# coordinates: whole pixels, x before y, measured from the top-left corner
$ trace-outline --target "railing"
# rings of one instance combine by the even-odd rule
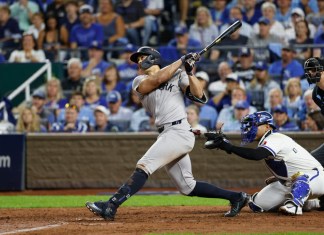
[[[16,89],[7,97],[10,101],[11,100],[13,99],[23,91],[25,91],[25,100],[29,100],[30,98],[30,84],[38,78],[45,72],[47,73],[47,80],[48,80],[52,78],[52,66],[50,61],[48,60],[46,60],[45,64],[37,71],[31,76],[23,83]],[[2,101],[0,104],[0,110],[5,106],[5,102]],[[6,119],[6,114],[5,117],[4,119]]]

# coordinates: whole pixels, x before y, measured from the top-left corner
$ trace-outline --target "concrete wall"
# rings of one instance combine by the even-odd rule
[[[124,133],[122,134],[88,134],[84,135],[70,134],[28,134],[27,139],[26,164],[27,168],[26,174],[26,179],[27,189],[54,188],[80,188],[119,187],[128,178],[135,168],[136,163],[154,142],[157,136],[156,134],[143,134],[139,135],[131,133]],[[223,187],[258,187],[264,185],[264,179],[271,175],[264,165],[263,161],[251,161],[240,158],[234,155],[228,155],[222,151],[216,150],[209,150],[203,149],[205,138],[197,138],[195,147],[190,154],[192,161],[193,172],[196,179],[211,182]],[[288,134],[308,150],[312,150],[324,142],[324,137],[323,133],[315,133],[311,134],[303,133]],[[154,174],[150,178],[145,187],[174,187],[164,170],[160,169]],[[234,143],[239,144],[240,135],[228,135],[229,139]]]

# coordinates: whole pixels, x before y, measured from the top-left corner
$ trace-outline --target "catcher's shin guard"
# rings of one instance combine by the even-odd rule
[[[290,196],[292,197],[291,199],[295,205],[302,207],[309,196],[310,192],[309,180],[309,176],[301,173],[299,173],[293,179],[292,187],[291,188],[291,192]]]
[[[255,198],[258,193],[258,192],[254,194],[253,194],[251,198],[248,203],[249,208],[254,212],[256,213],[260,213],[264,212],[264,210],[261,206],[257,205],[254,201]]]

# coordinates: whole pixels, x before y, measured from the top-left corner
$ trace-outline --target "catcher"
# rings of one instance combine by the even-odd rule
[[[306,150],[289,137],[283,134],[274,132],[275,128],[271,114],[265,111],[261,111],[245,116],[241,121],[241,125],[242,145],[253,142],[254,140],[259,141],[258,147],[255,149],[244,147],[239,147],[231,144],[224,134],[221,131],[217,132],[208,132],[204,134],[207,139],[205,147],[209,149],[220,149],[225,151],[230,154],[233,153],[243,158],[250,160],[260,160],[264,159],[266,165],[274,177],[270,177],[266,182],[268,185],[259,192],[255,193],[248,204],[251,210],[255,212],[274,211],[278,210],[284,214],[295,215],[302,215],[302,209],[306,200],[319,197],[324,195],[324,174],[322,165]],[[322,208],[324,207],[323,202],[320,202]]]

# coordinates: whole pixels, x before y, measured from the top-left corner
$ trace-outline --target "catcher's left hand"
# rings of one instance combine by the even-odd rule
[[[204,135],[207,139],[207,141],[205,143],[205,148],[210,149],[214,149],[216,148],[224,150],[228,153],[230,154],[232,152],[230,151],[232,146],[226,136],[222,131],[212,131],[210,132],[204,133]]]

